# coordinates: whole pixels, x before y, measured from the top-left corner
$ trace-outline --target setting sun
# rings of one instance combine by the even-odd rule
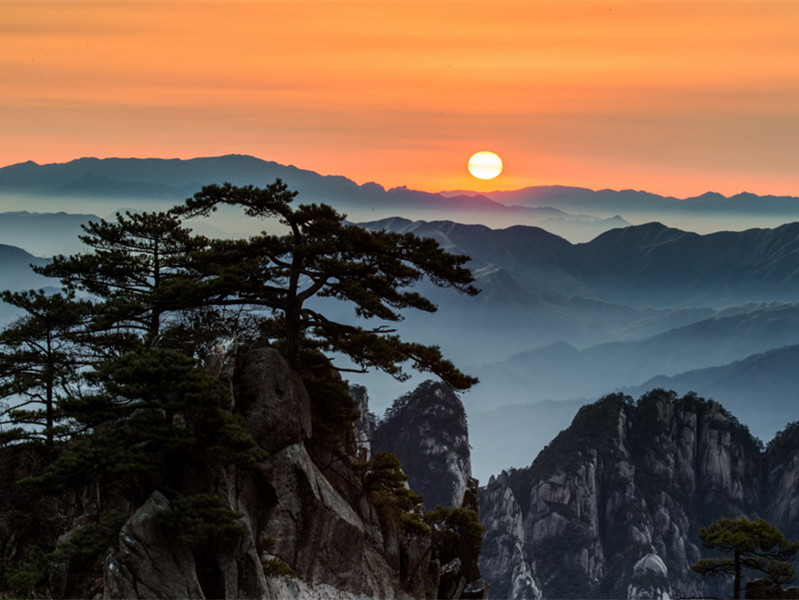
[[[488,151],[481,151],[472,155],[468,162],[468,170],[475,178],[486,180],[495,178],[502,172],[503,166],[501,158],[496,153]]]

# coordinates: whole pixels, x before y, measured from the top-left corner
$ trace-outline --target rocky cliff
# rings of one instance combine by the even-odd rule
[[[397,399],[385,414],[373,427],[372,448],[375,452],[390,452],[399,458],[408,476],[410,487],[422,495],[435,530],[442,523],[449,523],[458,536],[442,542],[442,558],[448,558],[448,564],[443,567],[455,590],[462,588],[470,594],[482,596],[488,588],[481,576],[478,561],[483,530],[478,521],[478,482],[471,477],[470,448],[465,410],[460,398],[446,384],[426,380],[413,391]]]
[[[720,517],[765,517],[788,535],[797,535],[795,491],[799,475],[799,427],[789,427],[764,451],[760,443],[719,404],[690,395],[678,399],[674,393],[656,389],[635,402],[629,397],[614,394],[581,409],[570,427],[561,433],[541,452],[530,467],[501,473],[480,492],[481,517],[487,530],[480,564],[483,575],[491,584],[492,597],[525,598],[673,598],[679,596],[722,595],[724,582],[701,578],[688,568],[701,554],[698,530]]]
[[[461,506],[471,477],[470,450],[465,410],[461,401],[448,386],[439,382],[425,381],[412,392],[396,400],[374,430],[372,445],[372,450],[391,452],[397,455],[409,477],[409,486],[424,497],[426,509],[431,510],[439,505],[450,507]]]
[[[167,520],[187,497],[170,489],[139,489],[136,494],[119,485],[106,488],[96,487],[24,505],[25,494],[14,486],[15,480],[40,468],[36,459],[19,460],[20,448],[6,449],[0,459],[4,482],[9,484],[0,495],[0,566],[4,574],[13,571],[17,587],[27,584],[26,573],[35,573],[37,557],[60,541],[59,551],[47,555],[47,572],[31,583],[57,597],[150,598],[421,598],[434,596],[481,597],[479,590],[450,586],[432,530],[399,505],[390,488],[366,485],[372,466],[358,459],[354,431],[327,431],[321,443],[314,434],[315,407],[304,383],[275,350],[265,348],[223,355],[208,363],[211,370],[230,383],[234,412],[242,416],[252,436],[269,455],[250,468],[231,466],[211,472],[196,470],[184,474],[185,493],[193,493],[206,504],[193,504],[193,512],[184,510],[181,518],[208,520],[213,508],[236,512],[233,526],[210,528],[214,533],[191,541],[173,533]],[[121,525],[95,527],[90,549],[79,547],[86,537],[83,525],[102,521],[112,513]],[[76,542],[69,554],[62,551],[70,537]]]

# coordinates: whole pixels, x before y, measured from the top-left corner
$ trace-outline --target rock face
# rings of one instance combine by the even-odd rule
[[[614,395],[582,408],[569,428],[560,434],[543,450],[529,468],[510,471],[492,479],[481,493],[481,518],[487,529],[481,559],[482,574],[492,585],[492,597],[537,598],[528,584],[530,570],[544,598],[673,598],[677,596],[724,595],[727,582],[699,578],[688,566],[701,556],[697,531],[720,517],[765,517],[791,538],[797,527],[795,491],[799,475],[799,427],[788,428],[763,452],[758,441],[718,404],[689,395],[679,399],[672,393],[656,389],[635,402],[629,397]]]
[[[631,579],[627,591],[627,598],[631,600],[672,600],[673,596],[668,578],[668,569],[662,560],[653,550],[635,563]]]
[[[525,550],[525,534],[521,510],[512,491],[507,484],[507,475],[503,473],[497,478],[492,477],[487,489],[480,494],[481,520],[486,527],[481,555],[480,566],[483,577],[491,583],[490,592],[492,598],[513,598],[535,600],[540,600],[542,595],[534,576],[534,569],[531,558]]]
[[[395,401],[375,430],[372,448],[374,452],[384,451],[396,454],[409,478],[409,486],[424,497],[426,509],[431,510],[440,505],[450,507],[461,506],[471,475],[471,466],[468,433],[465,411],[462,403],[455,393],[443,383],[427,381],[420,385],[412,392]]]
[[[478,482],[471,477],[470,449],[465,411],[461,400],[446,384],[426,380],[411,393],[396,400],[383,419],[376,424],[371,447],[373,452],[391,452],[399,458],[411,489],[423,496],[426,510],[433,511],[440,507],[450,509],[470,511],[476,522],[478,509]],[[478,558],[479,541],[476,546],[464,545],[453,559],[451,548],[442,552],[440,558],[440,584],[437,592],[439,597],[484,598],[487,591],[487,585],[481,574]]]
[[[119,535],[119,546],[108,553],[104,567],[104,598],[203,598],[203,592],[197,576],[195,560],[191,552],[185,545],[173,542],[157,523],[157,514],[170,508],[169,500],[159,492],[154,492],[146,502],[128,519]]]
[[[104,568],[106,598],[181,597],[207,598],[359,598],[372,597],[391,598],[424,597],[424,590],[431,585],[425,568],[412,573],[401,564],[403,557],[421,555],[430,540],[422,538],[402,539],[391,519],[383,519],[366,497],[357,501],[340,491],[342,479],[352,475],[345,469],[327,473],[310,457],[306,444],[311,437],[311,402],[299,376],[290,370],[280,355],[272,349],[259,349],[237,357],[220,372],[231,380],[236,411],[243,416],[252,435],[271,455],[248,470],[229,469],[215,474],[216,490],[230,508],[241,514],[239,535],[227,536],[218,542],[216,552],[199,560],[196,553],[176,548],[151,567],[134,569],[132,560],[123,560],[143,548],[172,549],[164,540],[146,538],[131,547],[134,531],[155,535],[146,517],[164,498],[156,493],[123,527],[117,548],[112,550]],[[157,591],[158,568],[183,573],[174,581],[179,590]],[[295,576],[277,575],[276,571],[292,572]]]
[[[799,496],[797,492],[799,485],[799,422],[794,422],[781,431],[768,446],[765,455],[765,474],[768,497],[768,509],[766,518],[776,526],[791,540],[799,539]]]
[[[365,387],[360,385],[354,385],[350,387],[350,393],[355,403],[360,416],[355,424],[355,435],[359,458],[362,460],[368,460],[372,455],[371,444],[375,434],[376,424],[376,417],[369,409],[369,399],[367,391]]]

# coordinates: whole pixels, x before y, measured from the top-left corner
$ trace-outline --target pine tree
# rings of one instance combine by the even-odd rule
[[[94,325],[97,335],[101,331],[118,331],[129,335],[116,337],[117,342],[126,341],[121,347],[129,347],[132,340],[140,340],[149,345],[154,344],[163,329],[165,315],[178,312],[196,304],[189,284],[192,279],[188,272],[192,254],[208,245],[208,240],[201,236],[195,236],[173,215],[161,212],[134,213],[116,214],[116,223],[102,220],[82,225],[85,233],[79,237],[92,251],[70,256],[56,256],[49,265],[33,269],[44,276],[59,278],[68,290],[86,292],[99,303],[95,310]],[[105,337],[103,342],[111,345],[111,337]]]
[[[699,535],[707,549],[715,549],[733,556],[724,558],[703,558],[691,565],[691,569],[703,575],[733,575],[733,599],[739,599],[742,588],[742,569],[750,569],[762,572],[771,583],[784,584],[792,582],[797,574],[789,560],[799,549],[799,543],[789,541],[772,525],[762,518],[757,520],[723,518],[700,530]]]
[[[82,432],[73,438],[72,444],[37,477],[27,482],[52,493],[83,486],[93,482],[107,483],[129,474],[139,476],[143,490],[163,484],[169,490],[182,490],[185,474],[192,464],[210,466],[236,464],[245,467],[266,456],[248,432],[244,423],[230,412],[230,392],[219,379],[204,372],[193,358],[172,350],[144,347],[98,364],[86,377],[95,392],[63,400],[64,409]]]
[[[0,292],[1,300],[22,310],[23,315],[0,333],[0,397],[6,400],[6,407],[0,411],[0,425],[12,425],[11,429],[1,432],[0,443],[24,440],[42,440],[51,448],[57,439],[68,432],[68,415],[64,413],[61,403],[64,398],[76,394],[80,379],[79,369],[81,365],[80,340],[90,308],[89,302],[75,300],[73,295],[47,294],[42,290],[21,292]]]
[[[240,206],[249,216],[278,219],[289,229],[285,235],[263,234],[239,241],[219,241],[208,251],[205,275],[218,281],[219,302],[226,305],[238,304],[262,307],[271,313],[264,330],[283,344],[286,358],[294,368],[301,369],[304,348],[344,353],[362,370],[377,368],[404,379],[403,363],[410,362],[417,370],[433,372],[455,389],[467,389],[477,380],[463,374],[450,362],[444,359],[438,347],[404,341],[386,323],[401,321],[403,309],[414,309],[433,313],[438,307],[410,287],[425,277],[440,286],[451,287],[470,296],[479,292],[472,286],[473,276],[465,264],[470,258],[445,252],[434,239],[382,231],[371,231],[346,223],[345,216],[326,205],[290,205],[296,194],[278,180],[266,188],[236,187],[229,184],[207,186],[173,213],[183,216],[206,216],[222,205]],[[384,322],[370,328],[334,321],[309,305],[312,298],[331,298],[349,303],[358,317]]]

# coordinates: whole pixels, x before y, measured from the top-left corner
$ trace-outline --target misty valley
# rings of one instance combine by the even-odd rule
[[[38,274],[56,255],[88,252],[81,225],[113,220],[115,212],[165,211],[208,184],[267,185],[279,178],[299,193],[293,205],[324,202],[348,216],[346,225],[370,233],[432,239],[449,254],[467,257],[477,296],[423,279],[411,289],[439,307],[436,312],[405,310],[400,321],[381,321],[402,339],[434,347],[479,384],[459,393],[424,371],[401,381],[381,372],[342,373],[357,410],[324,413],[315,394],[340,394],[320,384],[315,390],[275,348],[235,349],[212,344],[209,371],[229,388],[236,411],[263,452],[246,470],[238,463],[212,468],[194,461],[178,479],[186,490],[153,488],[145,497],[137,497],[135,470],[96,489],[87,485],[37,500],[35,515],[23,517],[24,494],[9,491],[17,480],[37,474],[47,459],[23,454],[17,444],[4,447],[0,467],[6,491],[0,493],[3,568],[19,575],[24,556],[50,551],[51,580],[31,583],[30,594],[107,597],[430,598],[666,598],[726,596],[731,578],[699,576],[690,565],[712,554],[698,537],[701,529],[722,518],[765,518],[790,539],[799,539],[799,403],[799,198],[706,195],[683,200],[639,192],[550,187],[477,195],[459,191],[434,194],[353,182],[239,155],[191,161],[84,159],[61,165],[20,164],[0,169],[0,196],[17,210],[0,213],[0,281],[6,290],[60,289],[59,279]],[[204,530],[200,543],[169,540],[159,518],[190,492],[213,492],[236,517],[237,529]],[[275,226],[224,206],[206,219],[190,214],[185,223],[201,234],[233,242]],[[47,549],[35,519],[65,540],[90,523],[123,537],[93,537],[94,554]],[[330,322],[356,326],[364,320],[336,293],[308,299],[308,308]],[[10,326],[24,313],[17,306],[1,305],[0,324]],[[336,540],[346,543],[348,553],[337,554]],[[357,367],[339,352],[336,363]],[[113,512],[120,523],[100,522]]]

